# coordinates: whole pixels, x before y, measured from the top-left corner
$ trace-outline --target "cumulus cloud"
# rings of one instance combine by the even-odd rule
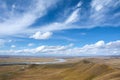
[[[71,44],[64,46],[45,46],[45,45],[37,47],[38,48],[28,49],[18,50],[14,50],[0,51],[0,53],[4,52],[4,53],[8,54],[6,53],[12,52],[14,54],[18,54],[18,55],[22,53],[24,53],[24,55],[27,54],[41,55],[48,56],[46,55],[55,56],[76,56],[91,55],[120,55],[120,40],[110,42],[106,43],[102,40],[100,41],[99,41],[93,44],[84,45],[83,47],[73,47],[73,44]]]
[[[30,53],[35,54],[43,54],[41,53],[48,54],[56,54],[54,55],[58,54],[60,54],[55,52],[60,52],[65,50],[73,46],[73,44],[68,44],[70,45],[62,46],[46,46],[44,45],[36,47],[37,48],[30,49],[16,50],[8,50],[4,51],[0,50],[0,52],[5,52],[7,54],[9,52],[11,52],[15,54],[20,54],[22,53],[27,54],[25,53],[30,54],[32,54]]]
[[[43,32],[37,32],[33,35],[29,37],[35,39],[47,39],[51,37],[52,36],[52,32],[46,32],[42,33]]]
[[[102,55],[114,55],[119,54],[120,56],[120,50],[119,52],[120,46],[120,40],[116,41],[106,43],[103,41],[99,41],[94,44],[86,45],[80,48],[76,48],[76,52],[77,51],[81,53],[89,54]],[[109,44],[111,45],[108,45]]]

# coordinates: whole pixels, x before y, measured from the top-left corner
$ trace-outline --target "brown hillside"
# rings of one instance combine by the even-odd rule
[[[111,65],[99,62],[98,64],[98,62],[94,62],[90,59],[85,59],[78,62],[72,63],[55,64],[36,65],[16,66],[18,67],[14,66],[9,66],[9,69],[7,66],[6,68],[8,68],[8,70],[5,70],[5,67],[2,67],[0,68],[3,70],[0,70],[2,73],[0,73],[0,80],[120,80],[120,69],[116,68],[115,68],[112,66]]]

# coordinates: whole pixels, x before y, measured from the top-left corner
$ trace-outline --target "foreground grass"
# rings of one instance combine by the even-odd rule
[[[94,62],[92,60],[84,59],[86,60],[82,60],[78,62],[72,63],[57,64],[53,64],[37,65],[33,65],[17,66],[5,66],[7,67],[2,66],[0,69],[0,80],[120,80],[120,69],[104,63],[100,63]]]

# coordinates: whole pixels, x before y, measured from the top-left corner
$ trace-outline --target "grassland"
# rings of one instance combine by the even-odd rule
[[[4,66],[0,66],[0,80],[120,80],[120,58],[84,58],[70,58],[65,60],[67,60],[67,62],[55,64],[50,64],[38,65],[32,64],[34,65],[20,65]]]
[[[54,61],[54,58],[36,58],[32,57],[34,58],[30,57],[26,58],[17,57],[13,57],[11,58],[0,58],[0,63],[5,62],[3,63],[12,62],[47,62]]]

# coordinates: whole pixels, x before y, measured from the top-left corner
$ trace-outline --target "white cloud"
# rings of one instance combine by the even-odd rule
[[[87,11],[88,10],[84,11],[82,4],[85,4],[81,2],[83,1],[78,2],[78,4],[74,6],[74,10],[73,11],[70,15],[66,15],[69,17],[62,22],[55,22],[48,24],[40,26],[38,26],[34,28],[30,28],[28,27],[35,23],[35,21],[45,15],[49,9],[50,8],[54,6],[59,0],[51,0],[47,1],[43,0],[33,0],[32,4],[28,5],[25,6],[28,8],[18,7],[17,6],[16,4],[12,4],[11,7],[14,10],[11,16],[11,11],[6,11],[8,7],[7,6],[3,1],[1,5],[0,5],[2,9],[6,10],[5,11],[4,15],[0,16],[0,20],[3,20],[0,23],[0,36],[3,35],[10,35],[19,34],[24,36],[24,34],[27,33],[25,36],[27,35],[27,36],[33,33],[40,31],[46,32],[49,31],[53,31],[66,29],[77,28],[92,28],[100,25],[101,26],[106,24],[111,24],[113,23],[106,22],[109,21],[106,17],[109,12],[119,6],[120,2],[120,1],[106,0],[92,0],[92,2],[90,4],[91,7],[90,8],[88,11],[91,11],[87,13]],[[23,11],[25,8],[25,12],[23,13],[19,13],[15,11],[17,8],[22,8]],[[119,13],[116,12],[117,17],[119,17]],[[114,18],[112,19],[117,18],[113,15],[111,19]],[[112,26],[119,25],[119,21],[118,24],[112,24],[114,25]],[[77,22],[77,25],[73,24],[73,23]],[[81,12],[83,13],[82,15],[80,14]],[[62,17],[58,18],[61,19],[61,18]],[[108,17],[110,18],[109,15]],[[104,22],[103,24],[101,23]],[[7,19],[6,17],[7,15]],[[87,22],[86,20],[87,18]],[[6,28],[7,26],[7,30]]]
[[[28,5],[26,5],[27,8],[24,13],[20,13],[15,11],[12,11],[12,16],[10,11],[6,11],[7,14],[4,14],[4,16],[8,16],[8,17],[6,20],[5,18],[3,22],[0,22],[0,35],[11,35],[15,34],[22,33],[31,25],[36,21],[36,19],[40,18],[41,17],[46,14],[48,9],[58,1],[56,0],[51,0],[47,1],[39,0],[35,0],[32,2],[30,2],[34,4],[30,5],[32,4]],[[14,8],[19,8],[14,5],[16,4],[14,4],[11,6],[14,10]],[[8,7],[3,8],[6,10],[7,10]],[[6,5],[7,7],[7,4]]]
[[[95,9],[97,10],[95,11],[99,11],[104,7],[102,5],[97,5]]]
[[[92,8],[96,10],[97,11],[99,11],[104,8],[104,9],[109,7],[110,6],[112,5],[110,4],[114,2],[111,0],[101,0],[103,1],[97,0],[93,0],[91,4]]]
[[[41,51],[45,49],[45,46],[40,46],[32,50],[36,52],[34,53],[39,52],[43,52]]]
[[[12,42],[14,40],[8,40],[8,42]]]
[[[34,46],[34,43],[29,43],[28,45],[29,47]]]
[[[80,7],[82,6],[80,5],[84,4],[80,1],[76,6],[74,6],[75,11],[74,9],[73,12],[69,15],[68,16],[67,20],[66,18],[65,21],[61,22],[55,22],[42,26],[38,27],[40,28],[34,29],[34,31],[39,31],[37,30],[44,31],[53,31],[62,30],[76,28],[92,28],[98,26],[103,26],[107,25],[105,26],[112,25],[114,28],[114,26],[118,26],[119,24],[119,22],[113,23],[110,22],[115,19],[116,16],[113,15],[113,16],[106,15],[109,13],[116,8],[118,8],[115,5],[119,6],[117,5],[120,4],[118,1],[108,0],[101,0],[103,1],[97,0],[92,0],[92,2],[90,4],[91,8],[90,6],[88,12],[86,11],[83,10],[85,9],[81,9],[85,6]],[[73,24],[76,22],[77,22],[77,25]],[[119,14],[117,11],[118,14],[117,19],[119,15]],[[111,16],[111,20],[109,19]],[[82,14],[82,15],[80,14],[81,12]],[[30,29],[29,31],[31,32]]]
[[[14,3],[12,6],[13,9],[17,7],[16,6]]]
[[[116,1],[110,0],[101,0],[103,1],[99,0],[92,0],[91,5],[91,10],[90,8],[91,12],[89,23],[93,23],[92,24],[93,27],[100,26],[112,26],[110,25],[114,26],[118,26],[119,24],[120,23],[116,21],[115,20],[119,19],[113,14],[116,14],[120,12],[115,12],[113,11],[119,7],[118,4],[120,5],[119,1],[117,0]],[[115,22],[117,23],[111,23],[114,22],[115,21]],[[111,14],[112,12],[112,16]]]
[[[82,3],[81,1],[77,3],[79,4],[76,5],[76,8],[81,7]]]
[[[116,54],[119,54],[120,55],[120,50],[119,49],[120,49],[120,40],[106,43],[104,41],[101,40],[101,41],[99,41],[94,44],[86,45],[81,48],[77,48],[77,50],[79,50],[81,53],[86,53],[86,54],[96,54],[96,55],[116,55]],[[115,54],[114,52],[116,52]],[[110,45],[107,44],[110,44]],[[111,46],[110,45],[111,45]],[[116,47],[115,47],[116,46]]]
[[[66,24],[71,23],[72,23],[76,22],[79,18],[79,13],[80,9],[79,8],[74,11],[73,12],[68,18],[65,22]]]
[[[52,36],[52,32],[43,32],[45,33],[39,32],[37,32],[33,35],[29,37],[31,38],[38,39],[47,39],[51,37]]]
[[[15,45],[11,45],[11,48],[15,48],[16,46]]]
[[[14,54],[19,54],[23,53],[25,55],[30,54],[39,55],[37,54],[42,55],[48,55],[55,56],[53,55],[58,56],[73,56],[88,55],[120,55],[120,40],[110,42],[106,43],[102,40],[100,41],[99,41],[93,44],[89,44],[82,47],[73,47],[73,44],[71,44],[64,46],[45,46],[45,45],[37,47],[38,48],[29,49],[17,50],[13,50],[1,51],[0,49],[0,53],[5,52],[3,53],[7,53],[5,54],[12,52]]]
[[[99,47],[104,46],[104,44],[105,44],[103,40],[99,41],[94,45]]]
[[[69,16],[65,21],[60,23],[61,22],[54,22],[50,24],[48,24],[44,26],[40,26],[39,28],[30,30],[30,29],[26,32],[39,31],[55,31],[60,30],[69,29],[75,27],[73,28],[77,27],[71,24],[74,23],[78,21],[79,19],[79,14],[80,8],[78,8],[74,10],[70,16],[69,14]],[[77,3],[79,4],[75,5],[80,7],[80,4],[82,3]]]

